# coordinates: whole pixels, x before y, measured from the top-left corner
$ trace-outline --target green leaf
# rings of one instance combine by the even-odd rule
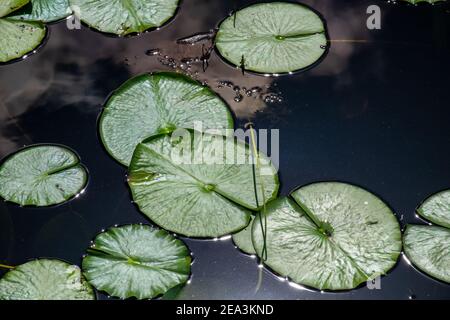
[[[46,27],[42,23],[34,22],[17,21],[6,18],[2,18],[0,21],[0,62],[6,62],[23,57],[26,54],[36,49],[43,41],[46,35]]]
[[[254,216],[251,216],[251,220],[247,227],[245,228],[239,232],[232,235],[232,238],[235,245],[242,251],[250,255],[256,255],[256,252],[253,245],[252,238],[252,230],[254,218]]]
[[[280,275],[289,277],[294,282],[319,289],[336,290],[343,290],[355,288],[360,284],[379,275],[386,274],[395,264],[402,248],[400,227],[392,211],[382,200],[365,190],[349,184],[334,182],[325,182],[308,185],[293,192],[290,198],[278,199],[268,204],[266,213],[267,221],[267,259],[264,263]],[[252,235],[256,252],[260,255],[264,243],[258,216],[253,224]]]
[[[424,218],[434,223],[444,227],[450,228],[450,190],[446,190],[433,195],[427,199],[421,204],[417,210],[417,213]]]
[[[19,10],[8,16],[8,18],[12,19],[30,21],[38,21],[47,23],[57,21],[61,19],[65,18],[71,14],[71,10],[69,4],[69,0],[31,0],[27,5],[23,7]]]
[[[326,30],[324,23],[316,13],[307,7],[296,3],[274,2],[272,3],[262,3],[249,6],[237,12],[222,22],[216,37],[216,46],[222,56],[234,65],[243,67],[247,70],[263,73],[285,73],[292,72],[309,67],[316,62],[325,54],[327,46]]]
[[[279,184],[275,169],[267,158],[261,155],[263,165],[260,172],[256,172],[256,186],[259,202],[256,203],[253,174],[252,155],[248,146],[234,138],[189,131],[185,130],[185,134],[177,137],[165,135],[158,136],[147,140],[137,146],[129,170],[129,184],[135,202],[143,213],[160,226],[168,230],[191,237],[217,237],[236,232],[247,226],[250,219],[250,210],[259,210],[262,205],[261,181],[264,181],[265,197],[268,201],[276,196]]]
[[[188,249],[181,240],[177,239],[163,230],[159,230],[145,225],[129,225],[120,227],[115,227],[97,236],[91,249],[88,249],[88,254],[84,257],[82,265],[85,277],[94,287],[111,295],[123,299],[133,297],[140,299],[150,299],[165,293],[175,287],[188,281],[190,274],[191,257]]]
[[[80,193],[86,185],[87,181],[87,173],[79,158],[75,153],[64,147],[53,145],[34,145],[23,149],[8,157],[0,167],[0,197],[8,201],[25,206],[47,206],[62,203]]]
[[[31,0],[1,0],[0,3],[0,18],[5,16],[10,13],[15,11],[28,3]]]
[[[84,279],[78,266],[72,265],[58,260],[41,259],[28,262],[17,267],[5,274],[0,280],[0,300],[95,300],[95,294],[92,288]]]
[[[414,265],[421,270],[431,276],[446,282],[450,284],[450,230],[446,228],[435,226],[408,225],[403,238],[405,254]]]
[[[179,0],[98,0],[94,1],[90,0],[70,0],[71,8],[80,14],[81,21],[94,28],[102,32],[116,34],[121,36],[133,33],[137,33],[145,31],[151,28],[160,27],[174,15],[178,6]]]
[[[101,116],[99,128],[102,141],[109,154],[123,164],[128,166],[137,144],[147,137],[160,133],[173,131],[177,128],[193,128],[196,122],[201,123],[204,129],[210,128],[214,129],[233,128],[233,120],[226,103],[211,90],[188,77],[177,73],[162,72],[150,75],[146,74],[138,76],[129,80],[113,93],[107,103]]]

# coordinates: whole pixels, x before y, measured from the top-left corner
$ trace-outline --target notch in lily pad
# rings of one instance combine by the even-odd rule
[[[88,180],[88,175],[87,170],[76,153],[65,146],[39,144],[41,145],[32,145],[20,150],[4,159],[0,166],[0,197],[9,202],[15,203],[24,206],[35,206],[40,207],[60,204],[69,200],[80,194],[86,187]]]
[[[450,283],[450,189],[437,193],[426,199],[416,210],[417,214],[426,220],[430,221],[435,225],[408,225],[403,236],[404,250],[406,255],[413,265],[426,274],[443,282]]]

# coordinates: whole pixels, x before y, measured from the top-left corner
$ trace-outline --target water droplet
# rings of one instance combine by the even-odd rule
[[[145,52],[146,55],[149,56],[153,56],[160,55],[161,51],[159,48],[155,48],[157,49],[150,49]]]

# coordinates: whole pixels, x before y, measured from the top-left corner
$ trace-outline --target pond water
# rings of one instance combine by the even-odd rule
[[[286,195],[297,186],[324,180],[340,180],[363,186],[382,197],[394,209],[401,223],[423,223],[414,213],[415,207],[430,194],[450,187],[450,111],[449,104],[450,62],[450,5],[395,5],[382,0],[358,1],[305,0],[304,2],[322,13],[327,22],[332,45],[328,54],[321,64],[306,72],[275,78],[244,74],[225,63],[212,51],[205,73],[199,63],[192,67],[199,80],[205,81],[226,99],[236,114],[238,128],[252,120],[256,128],[280,129],[280,164],[281,194]],[[139,73],[172,69],[167,60],[201,56],[202,45],[178,45],[175,40],[214,28],[236,5],[231,1],[185,0],[173,21],[159,30],[136,37],[122,38],[109,37],[84,27],[80,30],[68,30],[65,21],[51,25],[48,42],[38,53],[21,62],[0,66],[0,158],[23,146],[36,143],[60,143],[75,149],[91,172],[87,192],[69,203],[51,208],[24,208],[0,202],[0,262],[16,265],[37,257],[56,257],[78,265],[90,242],[98,232],[116,224],[149,223],[132,202],[125,180],[126,170],[106,154],[97,136],[97,117],[108,94],[126,80]],[[450,298],[450,286],[423,275],[402,259],[389,274],[381,279],[381,289],[370,290],[365,286],[343,293],[324,293],[302,289],[281,280],[266,270],[258,268],[257,260],[236,250],[230,239],[205,241],[184,239],[195,256],[192,280],[175,296],[182,299],[411,299]],[[219,85],[219,81],[230,81],[238,87],[259,87],[273,94],[273,99],[236,98],[236,92],[228,86]],[[366,8],[373,4],[379,5],[382,15],[381,30],[368,30]],[[161,49],[162,58],[148,50]],[[252,2],[235,1],[237,8]]]

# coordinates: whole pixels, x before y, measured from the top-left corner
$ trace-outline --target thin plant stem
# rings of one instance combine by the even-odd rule
[[[1,264],[0,264],[0,268],[7,269],[13,269],[16,267],[7,265]]]

